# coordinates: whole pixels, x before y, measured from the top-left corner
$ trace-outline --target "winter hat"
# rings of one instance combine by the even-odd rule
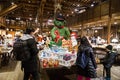
[[[59,14],[59,15],[56,16],[56,20],[63,21],[65,20],[64,16]]]
[[[105,47],[109,50],[112,50],[113,46],[112,45],[108,45]]]
[[[30,33],[35,31],[35,29],[33,28],[26,28],[25,34],[30,34]]]

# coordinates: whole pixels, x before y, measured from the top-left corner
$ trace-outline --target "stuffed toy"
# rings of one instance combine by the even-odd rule
[[[65,40],[69,39],[70,35],[70,32],[68,28],[66,27],[65,26],[65,20],[63,16],[62,15],[58,15],[55,19],[54,22],[54,26],[52,30],[51,31],[52,42],[51,40],[50,45],[54,45],[61,46],[62,44],[62,39],[67,39]]]

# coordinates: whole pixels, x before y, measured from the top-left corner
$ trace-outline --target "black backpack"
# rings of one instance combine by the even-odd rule
[[[30,49],[27,44],[27,40],[23,40],[19,39],[14,43],[13,48],[13,53],[15,57],[16,60],[21,61],[25,61],[29,60],[31,56]]]
[[[89,60],[89,59],[85,53],[85,51],[81,51],[83,52],[77,54],[76,65],[84,69],[87,65]]]

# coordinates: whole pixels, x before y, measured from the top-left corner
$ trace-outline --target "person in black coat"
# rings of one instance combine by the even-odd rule
[[[106,72],[106,80],[111,80],[111,68],[116,58],[117,54],[117,53],[112,50],[113,48],[113,46],[111,45],[107,45],[109,46],[106,46],[107,53],[105,57],[106,58],[101,59],[100,61],[103,65]]]
[[[22,61],[22,69],[24,69],[24,80],[29,80],[29,78],[32,74],[33,79],[36,80],[40,80],[39,69],[38,58],[37,53],[38,55],[38,51],[36,41],[34,37],[33,38],[33,34],[35,30],[32,28],[27,28],[25,34],[20,38],[23,40],[27,40],[27,44],[30,49],[31,54],[31,58],[30,59],[26,61]]]
[[[78,48],[77,56],[80,54],[82,54],[83,51],[85,51],[85,55],[87,56],[86,60],[88,60],[85,67],[84,68],[78,65],[77,64],[78,64],[82,63],[78,61],[78,56],[76,60],[77,69],[77,72],[78,76],[77,80],[83,80],[83,76],[84,78],[85,76],[86,80],[90,80],[90,78],[96,78],[97,76],[96,69],[97,67],[94,55],[92,47],[89,42],[87,38],[85,36],[81,38],[80,42],[80,46]]]

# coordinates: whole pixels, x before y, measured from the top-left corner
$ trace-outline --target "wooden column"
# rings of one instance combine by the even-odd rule
[[[84,30],[83,32],[84,28],[83,22],[82,21],[81,33],[81,37],[85,36],[84,34]]]
[[[40,4],[40,6],[38,10],[38,14],[37,17],[40,24],[40,33],[42,33],[42,28],[43,18],[44,6],[46,2],[46,0],[42,0]]]
[[[111,6],[112,0],[109,0],[109,15],[107,16],[109,16],[108,20],[108,24],[107,35],[107,43],[110,44],[111,31],[111,25],[112,13],[111,9],[112,7]]]

